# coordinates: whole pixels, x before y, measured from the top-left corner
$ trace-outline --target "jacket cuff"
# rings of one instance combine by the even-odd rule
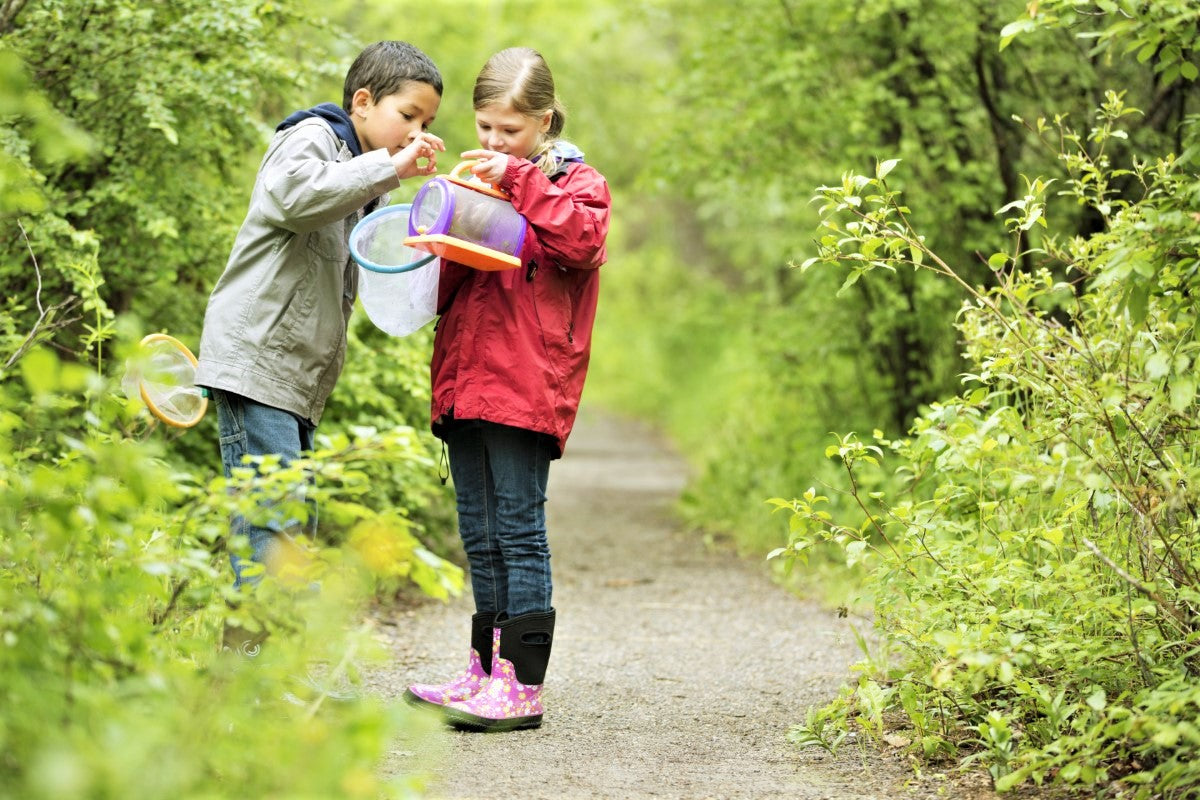
[[[513,188],[518,182],[518,178],[522,168],[521,163],[524,159],[520,159],[509,155],[504,174],[501,178],[498,188],[511,194]]]
[[[351,163],[358,165],[365,182],[374,195],[378,195],[398,188],[401,182],[391,158],[386,149],[381,148],[364,154],[352,160]]]

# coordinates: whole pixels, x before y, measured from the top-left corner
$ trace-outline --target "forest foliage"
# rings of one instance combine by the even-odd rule
[[[844,264],[851,280],[876,269],[922,269],[960,287],[967,298],[956,322],[968,361],[961,393],[933,402],[918,415],[906,437],[844,435],[825,452],[843,467],[861,522],[829,514],[826,497],[814,487],[796,499],[771,501],[791,514],[791,541],[773,555],[800,560],[810,548],[833,542],[846,564],[866,570],[882,648],[864,663],[858,687],[793,731],[797,741],[827,746],[836,735],[828,718],[854,722],[879,736],[889,711],[901,712],[914,747],[928,759],[954,758],[986,765],[999,789],[1051,780],[1117,796],[1183,797],[1196,790],[1196,704],[1197,500],[1195,342],[1197,318],[1193,299],[1200,258],[1197,120],[1186,122],[1184,152],[1112,165],[1107,154],[1136,113],[1112,92],[1082,134],[1063,121],[1038,120],[1032,127],[1063,149],[1064,179],[1031,181],[1025,195],[1000,209],[1011,241],[987,260],[998,276],[994,288],[976,287],[923,242],[889,176],[903,166],[886,160],[873,175],[853,175],[820,191],[826,233],[811,263]],[[1047,214],[1047,198],[1060,188],[1104,216],[1104,231],[1084,239]],[[1140,190],[1127,200],[1111,184],[1121,174],[1132,176]],[[891,479],[885,488],[865,489],[883,465]],[[1030,253],[1039,261],[1032,272],[1015,268]]]
[[[1110,796],[1188,796],[1200,786],[1194,718],[1197,632],[1195,300],[1200,199],[1196,36],[1200,10],[1189,2],[747,3],[735,17],[680,3],[676,15],[710,22],[685,27],[674,42],[679,65],[657,87],[679,110],[656,145],[654,177],[672,200],[626,233],[638,244],[638,274],[608,295],[624,312],[608,346],[630,355],[601,390],[668,425],[699,467],[687,499],[691,518],[708,532],[738,531],[743,552],[770,554],[798,587],[820,580],[850,606],[869,610],[876,626],[857,685],[831,707],[815,710],[792,731],[799,744],[835,748],[850,727],[901,742],[927,762],[984,767],[1001,789],[1050,781]],[[771,497],[788,539],[775,547],[776,530],[745,497]],[[676,238],[657,242],[644,229],[669,218]],[[640,362],[654,378],[620,383]]]
[[[793,379],[791,403],[743,403],[758,425],[729,420],[749,459],[714,458],[695,495],[698,509],[731,507],[702,491],[727,479],[742,492],[812,436],[770,438],[806,411],[838,435],[822,449],[837,477],[794,459],[812,489],[771,500],[789,518],[789,541],[771,553],[790,569],[834,548],[848,574],[861,575],[878,635],[855,686],[830,708],[815,710],[792,732],[797,743],[835,748],[849,726],[904,742],[925,759],[986,766],[999,789],[1052,781],[1112,796],[1189,797],[1200,785],[1195,759],[1197,548],[1196,312],[1200,201],[1196,32],[1200,11],[1192,3],[1044,3],[956,5],[924,27],[903,3],[868,3],[803,18],[761,6],[776,22],[735,28],[754,41],[786,34],[800,64],[819,41],[844,40],[820,116],[759,116],[768,125],[806,125],[801,136],[778,135],[779,159],[827,170],[811,207],[821,221],[792,252],[801,268],[779,277],[769,268],[724,281],[761,290],[772,337],[797,349]],[[736,35],[703,38],[691,76],[698,86],[747,72],[730,64]],[[685,182],[698,196],[781,197],[751,189],[764,173],[734,167],[714,181]],[[830,279],[859,326],[836,327],[802,295],[828,288]],[[798,102],[830,77],[798,69],[778,86]],[[843,358],[813,357],[829,340],[819,329],[855,340],[855,373]],[[729,264],[745,242],[737,234],[747,217],[755,230],[771,217],[744,206],[730,225]],[[879,47],[860,50],[834,32],[872,21]],[[804,149],[829,146],[839,130],[855,139],[834,159]],[[782,203],[787,221],[813,193],[797,193]],[[826,407],[814,399],[818,389],[836,398]],[[776,348],[769,343],[752,350],[758,358]],[[720,233],[727,219],[705,219]]]
[[[0,792],[11,797],[212,796],[225,792],[360,797],[420,794],[421,775],[381,776],[376,766],[392,735],[417,722],[372,700],[337,704],[309,674],[312,662],[348,681],[376,649],[363,607],[409,583],[443,596],[461,585],[453,554],[452,500],[437,474],[438,447],[426,431],[428,330],[399,340],[355,317],[347,369],[331,401],[313,461],[221,479],[212,419],[181,435],[157,428],[119,386],[124,363],[143,333],[165,330],[195,347],[207,294],[224,264],[263,147],[276,121],[295,108],[338,99],[343,70],[364,42],[383,37],[413,40],[441,65],[447,86],[435,129],[452,155],[473,145],[469,87],[488,53],[523,43],[545,52],[568,110],[566,134],[611,181],[616,211],[586,402],[648,417],[667,427],[695,467],[684,510],[711,537],[737,532],[738,547],[802,589],[819,582],[876,626],[857,685],[792,731],[797,743],[835,748],[849,728],[907,738],[920,759],[987,768],[1001,788],[1048,780],[1115,795],[1184,796],[1197,786],[1196,669],[1196,286],[1198,262],[1197,10],[1192,0],[776,0],[621,3],[455,0],[430,7],[407,2],[20,0],[0,4],[0,619]],[[305,514],[296,485],[318,492],[323,533],[298,556],[302,584],[245,600],[227,586],[225,518],[272,496],[283,513]],[[273,646],[259,669],[245,670],[214,652],[224,620],[271,629]]]

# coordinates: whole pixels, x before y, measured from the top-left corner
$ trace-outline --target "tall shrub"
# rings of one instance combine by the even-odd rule
[[[1125,140],[1121,122],[1138,113],[1111,91],[1094,117],[1076,130],[1066,119],[1030,121],[1030,130],[1062,149],[1063,177],[1028,181],[1024,195],[1001,209],[1012,245],[988,258],[996,286],[979,288],[927,245],[888,179],[898,162],[880,162],[874,175],[847,174],[841,184],[822,188],[824,229],[816,262],[845,264],[851,281],[874,270],[925,270],[953,283],[967,298],[957,319],[968,365],[962,394],[933,404],[917,418],[908,438],[843,436],[825,452],[843,467],[862,521],[837,521],[821,508],[826,498],[814,489],[795,499],[773,501],[792,515],[791,541],[774,555],[792,559],[819,542],[838,545],[847,562],[866,568],[885,656],[866,663],[856,689],[794,731],[798,742],[831,744],[830,715],[881,734],[889,711],[902,712],[916,750],[931,758],[949,756],[986,765],[1000,790],[1027,782],[1126,786],[1137,797],[1185,797],[1200,789],[1200,732],[1196,729],[1200,583],[1200,433],[1194,363],[1200,351],[1195,295],[1200,289],[1200,122],[1193,116],[1180,129],[1181,152],[1119,164],[1110,158],[1111,145]],[[1088,238],[1061,231],[1047,210],[1051,194],[1073,198],[1103,219],[1103,229]],[[861,490],[863,477],[883,463],[903,488],[882,493]],[[1039,266],[1031,272],[1013,268],[1027,258]],[[1117,192],[1118,181],[1137,190]]]

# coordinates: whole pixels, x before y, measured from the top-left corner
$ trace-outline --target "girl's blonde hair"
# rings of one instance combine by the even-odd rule
[[[556,96],[553,76],[542,55],[532,48],[514,47],[497,52],[486,62],[475,82],[473,94],[473,105],[476,110],[495,104],[507,104],[517,113],[540,120],[547,112],[551,113],[550,127],[541,136],[530,158],[549,176],[556,174],[561,166],[561,158],[554,156],[553,148],[566,123],[566,111]]]

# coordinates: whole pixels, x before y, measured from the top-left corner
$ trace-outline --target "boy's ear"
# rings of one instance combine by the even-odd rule
[[[363,87],[356,90],[352,96],[351,103],[351,113],[361,116],[365,115],[366,110],[370,108],[373,104],[373,100],[372,95],[369,89]]]

